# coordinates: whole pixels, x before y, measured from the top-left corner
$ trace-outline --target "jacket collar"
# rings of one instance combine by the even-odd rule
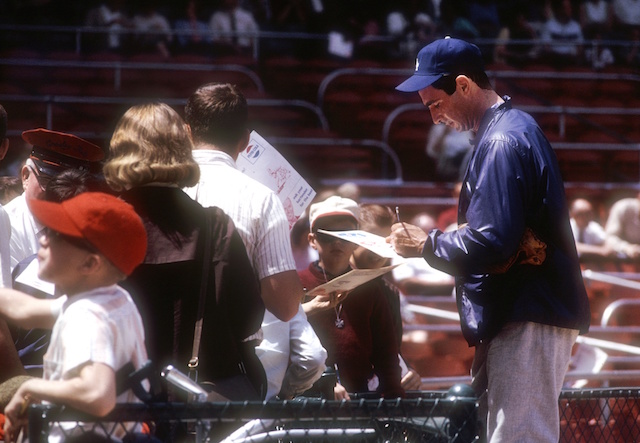
[[[503,112],[512,108],[511,97],[506,95],[501,98],[503,98],[504,102],[491,106],[485,113],[482,118],[478,131],[474,138],[471,141],[472,145],[475,147],[480,139],[481,140],[483,135],[487,130],[496,120]]]

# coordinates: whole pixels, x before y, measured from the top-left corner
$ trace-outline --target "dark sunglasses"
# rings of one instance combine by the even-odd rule
[[[40,187],[43,191],[45,190],[49,182],[51,181],[52,177],[44,174],[40,173],[37,168],[29,166],[29,167],[32,171],[33,172]]]

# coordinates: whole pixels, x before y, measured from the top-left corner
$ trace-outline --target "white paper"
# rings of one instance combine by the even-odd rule
[[[306,293],[307,296],[326,295],[335,292],[341,293],[351,290],[373,279],[390,271],[401,264],[396,264],[380,268],[372,269],[354,269],[334,279],[311,290]]]
[[[318,232],[334,236],[347,241],[352,242],[367,249],[368,249],[382,257],[390,258],[403,259],[400,255],[396,253],[391,244],[386,242],[386,238],[361,230],[335,231],[329,231],[318,229]]]
[[[274,147],[256,132],[252,130],[247,148],[239,154],[236,163],[239,170],[273,190],[281,201],[291,228],[314,198],[316,193],[304,179]]]

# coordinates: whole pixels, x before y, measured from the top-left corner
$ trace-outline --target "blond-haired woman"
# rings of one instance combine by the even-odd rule
[[[192,143],[188,128],[177,112],[165,103],[152,103],[134,106],[125,112],[116,127],[110,143],[110,155],[103,168],[106,181],[126,201],[133,205],[145,224],[149,242],[146,259],[123,284],[131,293],[141,312],[145,326],[149,356],[158,366],[172,364],[185,372],[191,357],[201,281],[206,281],[207,289],[198,371],[199,382],[227,379],[246,373],[256,391],[255,398],[234,398],[234,400],[257,399],[264,395],[265,379],[264,371],[254,352],[255,340],[246,340],[259,330],[264,312],[258,280],[252,268],[243,244],[231,220],[218,208],[204,208],[185,194],[181,188],[194,185],[199,179],[199,167],[192,157]],[[210,227],[210,243],[213,256],[207,277],[202,280],[205,225]],[[207,225],[204,218],[208,210],[213,214],[212,221]]]

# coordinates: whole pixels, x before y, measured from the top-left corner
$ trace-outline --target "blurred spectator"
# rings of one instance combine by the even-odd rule
[[[495,38],[499,29],[501,28],[500,18],[498,12],[498,6],[496,0],[469,0],[469,8],[468,17],[483,38]]]
[[[133,25],[135,33],[134,43],[138,52],[145,53],[158,53],[165,58],[170,58],[170,53],[169,48],[173,39],[173,35],[171,27],[167,18],[157,10],[156,2],[153,0],[141,0],[139,11],[133,16]]]
[[[319,32],[322,25],[321,21],[323,6],[321,0],[271,0],[264,3],[265,7],[258,9],[265,13],[265,18],[261,20],[258,13],[254,10],[253,14],[261,30],[267,31],[301,33],[310,33]],[[263,39],[260,43],[260,50],[269,53],[294,55],[302,57],[308,57],[310,52],[314,52],[316,43],[308,40],[274,38],[276,39]]]
[[[471,22],[478,32],[481,39],[496,39],[502,26],[498,11],[498,6],[496,0],[469,0],[469,9],[468,16]],[[494,47],[492,42],[486,42],[479,41],[478,45],[481,50],[486,62],[490,62]]]
[[[200,0],[188,0],[183,15],[175,21],[174,28],[176,32],[175,39],[177,50],[182,53],[190,53],[204,55],[208,55],[212,53],[211,38],[208,25],[202,17],[202,8]]]
[[[22,182],[20,178],[16,176],[4,176],[0,178],[0,204],[5,205],[23,192]]]
[[[460,132],[444,124],[435,124],[430,127],[427,141],[426,150],[427,156],[436,161],[436,175],[439,180],[448,181],[457,181],[462,180],[473,148],[470,141],[474,135],[471,131],[466,131]]]
[[[580,24],[584,33],[593,32],[593,27],[600,33],[608,34],[612,26],[613,16],[610,0],[582,0],[580,4]]]
[[[128,35],[124,32],[133,27],[131,19],[126,13],[123,0],[107,0],[107,2],[101,4],[97,7],[89,10],[85,21],[85,25],[93,27],[103,27],[108,29],[108,33],[96,35],[94,45],[96,50],[106,49],[110,51],[118,52],[128,46],[122,42],[128,40]]]
[[[597,257],[606,257],[615,255],[615,250],[606,242],[607,235],[603,227],[595,220],[595,216],[592,204],[587,199],[579,198],[573,201],[570,207],[570,222],[579,257],[584,258],[592,256]]]
[[[580,24],[573,17],[572,8],[570,0],[552,0],[551,7],[553,16],[547,20],[542,30],[541,37],[543,44],[543,50],[542,57],[546,61],[556,67],[571,65],[575,66],[582,63],[584,38]]]
[[[480,37],[480,33],[470,20],[468,14],[468,2],[465,0],[441,0],[440,5],[440,9],[439,34],[443,36],[450,36],[455,38],[459,38],[467,40],[473,40]]]
[[[638,0],[612,0],[613,19],[616,25],[615,27],[620,38],[629,38],[633,30],[640,27],[640,5]]]
[[[624,254],[626,257],[634,259],[640,257],[640,193],[635,197],[624,198],[615,202],[610,209],[605,229],[609,237],[607,241],[611,247]]]
[[[594,70],[600,70],[614,63],[615,59],[612,51],[603,41],[604,37],[603,32],[604,28],[597,26],[591,26],[585,32],[585,37],[590,43],[585,50],[585,62],[590,65],[591,65]]]
[[[523,2],[516,2],[513,6],[505,8],[502,19],[503,26],[498,34],[496,44],[494,48],[493,61],[497,63],[510,65],[516,67],[523,67],[529,62],[537,58],[538,52],[538,48],[534,41],[539,37],[535,28],[527,19]]]
[[[213,37],[215,49],[215,54],[220,55],[238,54],[245,55],[250,54],[254,44],[252,35],[259,31],[259,27],[252,14],[248,11],[240,7],[237,0],[222,0],[222,6],[211,15],[209,23],[209,28],[213,33]]]
[[[435,15],[435,9],[432,2],[428,0],[406,0],[402,2],[395,3],[386,17],[386,31],[388,35],[395,39],[397,45],[395,49],[399,57],[413,56],[417,49],[427,44],[436,38],[437,26]]]
[[[630,43],[628,47],[622,51],[623,57],[624,62],[629,66],[633,68],[640,68],[640,27],[635,27],[630,32]]]

